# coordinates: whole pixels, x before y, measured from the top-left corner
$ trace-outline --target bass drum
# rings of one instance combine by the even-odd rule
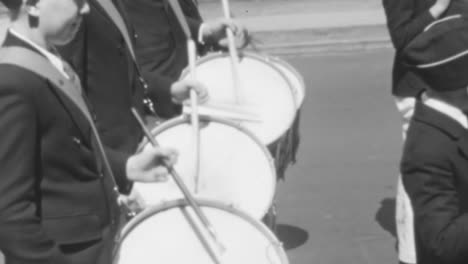
[[[155,263],[174,264],[185,264],[189,263],[206,264],[214,263],[192,225],[198,223],[194,213],[184,200],[178,200],[155,207],[149,208],[138,215],[127,224],[122,231],[114,257],[113,264],[151,264]],[[198,203],[212,225],[225,249],[221,255],[222,263],[262,264],[288,264],[288,260],[282,245],[271,232],[262,223],[239,211],[216,202],[203,201]]]
[[[199,178],[195,179],[193,171],[195,162],[192,129],[189,116],[181,116],[165,122],[152,130],[152,134],[159,143],[163,146],[174,148],[180,153],[175,168],[188,188],[195,197],[223,202],[246,212],[256,219],[260,219],[265,215],[272,203],[276,187],[276,175],[273,159],[264,145],[250,132],[236,124],[225,120],[207,117],[200,117],[200,135]],[[182,198],[183,195],[173,180],[171,178],[165,183],[134,183],[134,187],[140,194],[147,205],[156,205],[162,202]]]
[[[225,53],[213,53],[201,58],[197,62],[196,74],[199,81],[207,86],[209,98],[205,105],[227,109],[231,108],[241,109],[249,113],[253,113],[258,120],[256,121],[239,121],[240,125],[251,131],[266,145],[273,143],[278,139],[287,131],[294,121],[296,110],[296,105],[294,95],[287,77],[284,73],[264,56],[252,53],[244,52],[239,64],[239,76],[240,86],[238,90],[234,89],[234,83],[231,68],[231,63],[229,55]],[[186,68],[182,74],[181,79],[189,78],[189,72]]]

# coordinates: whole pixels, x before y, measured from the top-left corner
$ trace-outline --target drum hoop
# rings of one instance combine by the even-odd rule
[[[292,92],[293,90],[293,86],[291,82],[287,76],[276,66],[270,61],[270,57],[266,55],[261,55],[256,53],[250,52],[243,52],[241,57],[247,57],[252,58],[265,63],[265,64],[270,65],[272,69],[282,77],[287,83],[291,92],[290,96],[294,104],[296,110],[299,106],[295,104],[297,103]],[[217,52],[215,53],[211,53],[200,58],[196,62],[196,67],[211,60],[216,58],[220,58],[229,57],[230,55],[229,53],[221,52]],[[189,69],[185,68],[180,75],[180,80],[187,76]],[[289,127],[291,126],[293,122],[290,122]],[[293,72],[296,74],[299,72],[295,71]]]
[[[232,206],[217,201],[202,199],[196,199],[198,206],[207,207],[218,209],[239,216],[244,220],[251,224],[264,235],[271,242],[276,244],[276,251],[280,256],[282,264],[288,264],[289,262],[287,258],[282,244],[270,230],[258,220],[255,219],[246,213]],[[127,236],[140,223],[154,215],[174,208],[183,206],[185,207],[189,207],[188,202],[184,199],[179,199],[167,202],[164,202],[159,205],[150,206],[130,220],[125,226],[123,231],[125,231],[118,239],[115,252],[118,253],[121,247],[121,243]]]
[[[270,169],[273,174],[275,180],[277,176],[273,158],[271,154],[267,148],[258,138],[255,134],[244,127],[235,123],[235,122],[228,120],[214,117],[206,116],[199,116],[200,122],[211,122],[220,123],[235,128],[250,137],[266,156],[269,164]],[[151,132],[152,135],[155,136],[160,133],[165,131],[176,125],[187,123],[190,123],[190,115],[181,115],[181,116],[170,119],[162,123],[153,129]],[[144,148],[145,144],[142,144],[140,148]],[[141,151],[141,149],[138,150]]]
[[[269,57],[270,60],[276,63],[280,64],[293,73],[297,78],[298,79],[304,93],[303,98],[298,107],[300,107],[302,104],[305,98],[306,94],[306,90],[305,81],[301,74],[289,63],[288,62],[277,57]],[[293,86],[293,85],[290,80],[290,85]]]

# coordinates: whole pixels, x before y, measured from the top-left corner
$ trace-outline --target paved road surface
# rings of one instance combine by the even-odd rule
[[[401,146],[400,140],[399,121],[390,93],[391,50],[377,50],[357,53],[288,58],[290,62],[300,70],[306,79],[308,92],[302,114],[302,142],[298,164],[290,170],[286,182],[281,185],[278,196],[279,208],[280,236],[288,249],[291,264],[392,264],[396,262],[393,218],[394,204],[394,188],[397,172],[396,164]]]

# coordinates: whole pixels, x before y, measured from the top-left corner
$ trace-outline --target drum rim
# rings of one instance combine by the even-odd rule
[[[200,122],[215,122],[234,127],[244,133],[248,136],[261,148],[263,153],[267,156],[267,158],[270,168],[273,172],[273,176],[277,177],[274,163],[274,159],[268,149],[255,134],[246,128],[241,125],[239,125],[235,122],[230,120],[209,116],[199,116]],[[152,129],[151,132],[152,136],[155,136],[160,133],[176,125],[190,122],[191,118],[190,115],[184,114],[179,116],[165,121]],[[142,143],[137,151],[137,152],[141,151],[148,143],[146,137],[143,145]]]
[[[257,220],[248,214],[232,206],[219,201],[204,199],[195,199],[198,205],[202,207],[208,207],[218,209],[239,216],[257,229],[273,244],[275,244],[275,248],[283,264],[290,264],[281,241],[274,235],[272,231],[259,220]],[[160,204],[150,206],[135,216],[120,230],[125,232],[119,235],[113,258],[113,260],[120,250],[122,242],[136,227],[140,223],[154,215],[174,208],[183,206],[187,207],[190,206],[187,200],[183,199],[178,199],[170,201],[164,202]]]
[[[277,185],[278,177],[275,164],[275,161],[272,155],[268,149],[258,138],[255,134],[246,128],[232,121],[224,119],[208,116],[200,116],[200,122],[213,122],[218,123],[235,128],[236,129],[245,134],[259,147],[266,157],[268,164],[273,180],[271,195],[268,197],[270,202],[268,205],[261,213],[262,216],[266,215],[273,202]],[[151,131],[152,136],[155,137],[159,134],[177,125],[181,124],[190,123],[190,115],[182,115],[165,121],[154,128]],[[148,143],[147,139],[145,137],[143,144],[140,144],[140,148],[138,150],[139,153]]]
[[[297,109],[299,109],[301,105],[297,105],[295,97],[293,93],[293,86],[286,74],[281,71],[278,66],[277,66],[270,60],[270,56],[264,54],[260,54],[246,51],[247,52],[242,52],[242,57],[247,57],[255,59],[264,63],[268,65],[285,80],[290,90],[290,98],[292,101],[294,106],[293,117],[288,123],[287,129],[282,133],[274,140],[265,144],[269,145],[273,143],[278,140],[285,135],[294,122],[297,113]],[[211,60],[215,58],[222,58],[231,56],[226,52],[214,52],[206,55],[202,57],[197,59],[196,64],[198,66]],[[184,79],[188,75],[189,71],[188,65],[181,73],[178,80]]]
[[[303,105],[307,93],[306,88],[305,81],[301,74],[289,63],[286,61],[278,57],[268,57],[275,63],[277,63],[285,67],[286,69],[291,71],[298,79],[301,85],[303,93],[303,95],[302,99],[299,104],[298,109]],[[292,82],[291,85],[292,86],[293,86]]]

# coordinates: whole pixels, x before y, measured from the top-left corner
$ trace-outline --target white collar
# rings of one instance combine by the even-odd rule
[[[429,97],[425,92],[422,96],[422,100],[425,105],[428,106],[449,117],[461,124],[465,129],[468,129],[468,120],[465,114],[458,108],[445,102],[438,99]]]
[[[9,32],[18,38],[32,46],[48,59],[53,65],[55,67],[67,78],[70,78],[64,70],[64,64],[61,58],[44,48],[32,41],[25,36],[11,28],[9,28]]]

